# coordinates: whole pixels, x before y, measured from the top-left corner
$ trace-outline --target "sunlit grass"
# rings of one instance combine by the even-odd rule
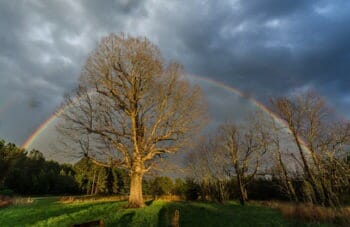
[[[316,224],[306,224],[294,219],[284,218],[279,210],[257,204],[251,203],[244,207],[240,206],[238,202],[230,202],[222,204],[207,202],[162,201],[162,200],[148,201],[146,207],[139,209],[125,209],[126,201],[116,201],[114,197],[96,199],[98,198],[84,200],[80,198],[76,201],[70,199],[61,201],[57,196],[56,198],[46,198],[36,199],[30,204],[24,204],[14,205],[0,209],[0,226],[69,226],[73,224],[81,223],[103,219],[106,226],[170,226],[176,210],[179,210],[179,220],[180,226],[239,226],[311,226]],[[328,226],[324,223],[323,226]]]
[[[78,223],[101,218],[112,210],[115,212],[122,207],[125,202],[82,202],[78,203],[64,204],[55,199],[47,198],[49,199],[37,199],[30,205],[23,205],[13,206],[5,208],[0,211],[0,226],[23,226],[27,225],[42,226],[66,226],[71,224]]]
[[[31,205],[19,205],[7,207],[0,210],[0,226],[68,226],[73,224],[86,222],[101,219],[103,219],[107,226],[157,226],[158,216],[159,211],[163,206],[165,202],[157,201],[142,209],[125,209],[126,201],[105,201],[108,200],[114,200],[110,198],[108,199],[81,201],[69,203],[65,202],[60,202],[58,198],[48,198],[44,199],[36,199]]]

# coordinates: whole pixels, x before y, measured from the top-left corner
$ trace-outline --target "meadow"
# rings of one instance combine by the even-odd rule
[[[179,210],[179,222],[180,226],[332,226],[325,223],[309,223],[301,222],[295,219],[290,219],[284,218],[278,209],[269,207],[256,203],[250,203],[246,206],[242,206],[237,202],[231,201],[223,204],[208,202],[191,202],[179,201],[149,200],[144,208],[136,209],[125,209],[126,201],[116,201],[113,197],[107,198],[80,200],[68,200],[57,197],[48,197],[46,198],[35,198],[26,203],[8,206],[4,208],[0,208],[0,226],[69,226],[76,224],[102,219],[106,226],[171,226],[172,221],[175,211]]]

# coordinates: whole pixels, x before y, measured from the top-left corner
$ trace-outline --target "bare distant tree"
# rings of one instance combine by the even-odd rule
[[[176,63],[165,64],[157,47],[145,38],[133,37],[111,34],[103,39],[89,56],[83,69],[76,92],[66,98],[64,105],[68,108],[62,115],[63,121],[59,127],[61,132],[80,144],[84,154],[97,164],[105,166],[119,166],[129,170],[131,179],[129,202],[129,207],[142,207],[144,203],[142,193],[142,179],[145,173],[151,170],[158,157],[178,151],[191,141],[195,132],[202,126],[205,114],[205,105],[199,87],[192,87],[183,75],[182,66]]]
[[[201,189],[201,199],[206,200],[207,198],[221,202],[228,200],[230,191],[233,188],[229,188],[230,175],[228,172],[229,166],[231,166],[230,160],[228,160],[227,155],[222,148],[217,134],[203,136],[193,149],[186,157],[186,166],[189,171],[188,175],[196,181],[200,185]]]
[[[336,192],[338,188],[347,187],[349,184],[349,176],[345,163],[342,158],[346,154],[346,149],[349,144],[350,138],[350,131],[349,122],[344,121],[340,121],[332,115],[330,109],[326,107],[324,100],[319,96],[311,91],[291,97],[278,98],[271,101],[276,111],[279,115],[287,124],[297,146],[299,155],[301,159],[305,177],[311,186],[315,195],[315,202],[322,205],[329,206],[335,206],[339,205],[339,200]]]
[[[281,188],[288,196],[290,200],[295,201],[299,201],[292,181],[292,172],[291,167],[288,166],[287,161],[291,162],[296,160],[291,158],[295,156],[289,153],[289,149],[285,146],[289,143],[290,136],[284,131],[284,127],[279,124],[274,118],[270,120],[263,120],[262,125],[263,129],[267,130],[266,142],[268,145],[269,149],[268,149],[274,163],[273,167],[275,171],[273,173],[279,181]],[[299,162],[297,162],[296,165],[293,165],[294,171],[296,173]]]
[[[220,140],[224,150],[227,152],[229,159],[233,168],[233,173],[237,179],[237,183],[239,188],[240,200],[241,205],[244,205],[246,200],[248,199],[247,186],[252,182],[254,178],[257,174],[260,166],[260,162],[263,156],[267,151],[268,146],[267,139],[267,134],[260,128],[253,124],[248,127],[244,128],[242,127],[240,128],[234,124],[228,123],[221,126],[220,131]]]

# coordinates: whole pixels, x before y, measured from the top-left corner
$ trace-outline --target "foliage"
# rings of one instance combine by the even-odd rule
[[[120,195],[125,194],[128,192],[129,183],[130,181],[128,173],[125,170],[116,168],[110,168],[98,165],[93,163],[89,158],[85,157],[80,160],[74,165],[75,175],[75,179],[78,184],[80,189],[82,193],[89,195],[104,194],[116,194]]]
[[[0,195],[5,196],[11,196],[11,198],[14,194],[13,190],[9,189],[2,189],[4,190],[0,190]]]
[[[183,198],[184,198],[186,190],[186,185],[184,181],[180,178],[176,178],[174,184],[173,190],[172,190],[174,195],[177,195]]]
[[[200,185],[197,184],[193,179],[189,178],[187,178],[185,182],[185,196],[186,200],[190,200],[190,201],[198,199],[201,191]]]
[[[73,178],[75,173],[72,166],[51,161],[46,161],[42,153],[36,150],[33,150],[29,152],[17,148],[16,145],[10,143],[6,144],[3,140],[0,143],[0,161],[2,165],[0,165],[3,172],[1,171],[0,188],[8,189],[17,194],[25,195],[62,194],[74,194],[78,192],[78,186]]]
[[[8,172],[12,165],[12,162],[17,158],[22,155],[23,155],[20,151],[16,146],[16,145],[11,143],[7,143],[3,140],[0,140],[0,189],[3,185],[3,182]]]
[[[151,181],[150,189],[151,195],[156,196],[165,195],[169,195],[173,191],[174,185],[172,179],[168,177],[164,176],[160,177],[157,177],[152,180]]]

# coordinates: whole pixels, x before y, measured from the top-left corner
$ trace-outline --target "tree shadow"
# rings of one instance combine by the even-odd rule
[[[176,209],[179,213],[179,218],[178,218],[180,226],[272,226],[282,226],[286,224],[278,212],[273,210],[254,206],[243,207],[239,205],[230,203],[228,204],[221,204],[209,202],[174,202],[166,205],[159,211],[158,218],[158,226],[172,226],[172,221],[175,217]]]
[[[145,202],[146,207],[147,206],[151,206],[153,204],[154,200],[154,199],[150,200],[149,200]]]
[[[130,212],[123,215],[119,220],[117,224],[117,226],[131,226],[132,224],[132,220],[135,214],[135,211],[131,212]]]

